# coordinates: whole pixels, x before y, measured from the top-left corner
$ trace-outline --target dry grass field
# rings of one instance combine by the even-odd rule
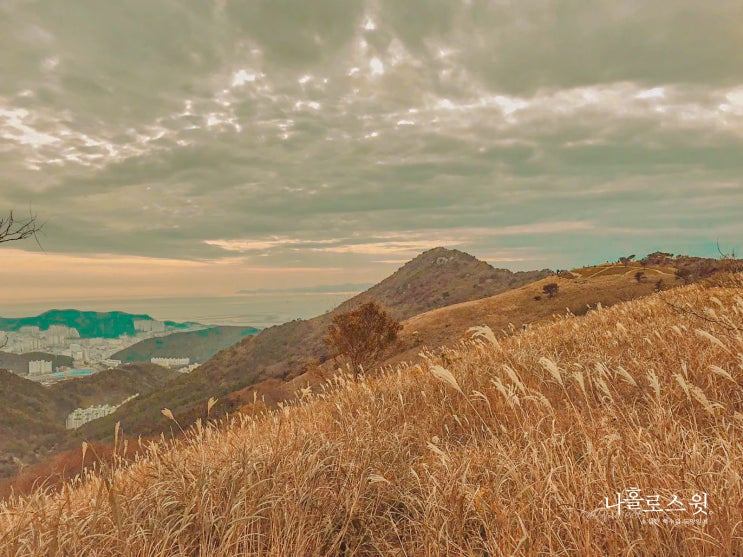
[[[221,425],[196,426],[181,439],[151,445],[135,464],[91,472],[54,493],[39,492],[0,504],[0,555],[191,555],[403,555],[743,555],[743,279],[733,276],[722,286],[691,285],[588,312],[585,316],[562,315],[499,340],[479,322],[460,343],[439,353],[423,352],[421,364],[399,366],[369,377],[334,376],[320,393],[305,392],[297,402],[259,416],[237,415]]]

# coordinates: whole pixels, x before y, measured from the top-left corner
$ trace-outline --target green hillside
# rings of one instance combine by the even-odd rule
[[[157,338],[147,339],[116,353],[111,358],[125,362],[136,362],[149,361],[153,357],[189,357],[192,363],[203,363],[220,351],[238,342],[244,337],[258,333],[258,329],[252,327],[230,326],[217,326],[201,330],[176,333]]]

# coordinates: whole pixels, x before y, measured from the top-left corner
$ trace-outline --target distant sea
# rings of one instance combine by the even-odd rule
[[[196,322],[204,324],[235,325],[247,325],[263,328],[300,318],[305,319],[327,312],[352,296],[357,292],[288,293],[259,293],[220,297],[195,297],[128,299],[86,300],[0,303],[0,317],[34,316],[51,309],[75,309],[85,311],[120,311],[137,314],[147,314],[156,319],[183,322]]]

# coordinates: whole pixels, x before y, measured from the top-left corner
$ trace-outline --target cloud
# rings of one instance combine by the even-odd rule
[[[138,0],[117,4],[84,0],[64,7],[50,0],[31,2],[5,1],[0,6],[0,208],[32,208],[47,222],[42,245],[49,254],[105,254],[200,263],[255,256],[268,268],[372,268],[375,261],[399,262],[419,251],[442,244],[479,254],[492,254],[517,267],[591,263],[627,249],[639,253],[656,248],[714,253],[714,241],[733,242],[743,233],[738,214],[743,198],[743,65],[738,3],[725,0],[711,4],[680,0],[671,8],[661,0],[579,3],[538,0],[507,1],[277,0],[161,3]],[[621,236],[618,230],[643,230]]]

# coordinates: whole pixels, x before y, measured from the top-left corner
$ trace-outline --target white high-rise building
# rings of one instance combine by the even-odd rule
[[[78,408],[68,415],[66,422],[66,429],[75,429],[88,422],[108,415],[114,412],[117,407],[110,405],[97,405],[86,408]]]
[[[52,362],[44,360],[36,360],[32,361],[29,361],[29,376],[35,376],[48,374],[52,374]]]
[[[69,355],[77,365],[80,364],[84,364],[89,362],[89,354],[88,350],[79,344],[69,344]]]
[[[188,366],[190,362],[190,358],[178,358],[156,357],[151,358],[151,363],[165,367],[172,368],[176,368],[181,367]]]
[[[134,320],[133,323],[136,332],[152,332],[154,333],[165,332],[165,323],[161,321],[155,320]]]
[[[115,406],[108,404],[92,406],[87,408],[78,408],[68,415],[66,422],[66,429],[75,429],[90,421],[112,414],[118,408],[124,404],[137,397],[140,393],[137,393],[128,397],[119,404]]]

